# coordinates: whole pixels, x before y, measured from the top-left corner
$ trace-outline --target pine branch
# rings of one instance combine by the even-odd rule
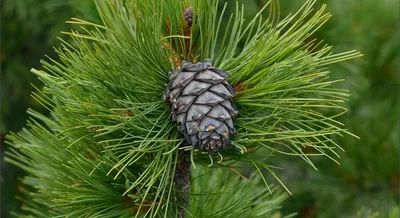
[[[324,13],[325,6],[312,14],[314,1],[308,1],[298,12],[279,21],[276,1],[270,1],[262,10],[270,9],[270,18],[263,20],[261,10],[250,23],[246,23],[243,16],[243,7],[238,7],[226,26],[220,25],[224,14],[218,11],[218,2],[208,0],[191,2],[193,13],[190,37],[186,30],[184,11],[188,8],[190,2],[173,0],[139,1],[96,1],[102,25],[73,18],[71,22],[82,29],[69,32],[74,43],[64,43],[57,51],[61,61],[50,60],[42,62],[44,70],[32,70],[46,86],[36,98],[51,111],[50,119],[31,110],[30,129],[8,137],[9,143],[18,149],[9,154],[7,160],[27,171],[30,175],[25,180],[26,184],[35,188],[33,199],[48,208],[51,216],[144,217],[176,217],[183,212],[187,199],[180,196],[179,191],[186,192],[189,172],[188,160],[179,155],[182,150],[189,155],[194,170],[195,164],[234,169],[245,163],[252,164],[269,191],[274,190],[266,180],[263,171],[267,171],[283,185],[274,171],[275,167],[265,162],[272,154],[282,154],[298,156],[315,168],[309,156],[325,156],[334,160],[336,144],[329,138],[333,135],[349,134],[335,118],[347,111],[341,104],[348,96],[346,91],[330,88],[331,84],[338,82],[329,80],[328,65],[360,56],[354,51],[337,54],[331,54],[329,45],[321,47],[309,38],[331,16]],[[169,73],[185,60],[198,63],[209,58],[216,67],[229,71],[228,81],[239,93],[233,102],[239,107],[239,114],[236,120],[237,133],[228,149],[212,154],[199,151],[190,146],[182,147],[183,139],[171,118],[169,104],[162,100]],[[234,202],[230,201],[232,208],[219,207],[215,216],[224,216],[230,211],[236,211]],[[256,206],[264,215],[264,201],[257,201]],[[323,109],[336,111],[334,115],[326,116],[322,113]],[[313,149],[313,153],[303,152],[308,147]],[[180,176],[180,169],[185,172]]]

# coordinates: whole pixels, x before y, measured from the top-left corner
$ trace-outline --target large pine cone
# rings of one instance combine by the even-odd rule
[[[169,73],[169,83],[165,93],[164,98],[170,103],[173,121],[177,121],[179,130],[183,133],[186,143],[194,146],[199,149],[212,153],[225,149],[229,143],[229,136],[234,134],[235,130],[233,118],[237,115],[238,111],[231,99],[237,94],[226,80],[228,73],[222,70],[212,67],[211,61],[207,60],[201,63],[195,64],[188,62],[183,62],[180,69],[174,71]]]

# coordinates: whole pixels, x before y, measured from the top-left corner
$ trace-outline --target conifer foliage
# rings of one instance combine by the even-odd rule
[[[334,55],[330,48],[311,38],[312,34],[329,19],[330,14],[324,12],[325,6],[314,12],[313,5],[315,1],[309,0],[295,13],[280,20],[277,1],[269,1],[251,21],[244,21],[244,6],[237,5],[236,13],[232,14],[226,26],[220,25],[226,6],[218,10],[219,2],[212,0],[137,0],[96,1],[102,23],[98,24],[74,18],[70,22],[78,28],[68,33],[74,42],[64,44],[57,50],[60,60],[42,61],[43,70],[32,70],[46,86],[33,96],[51,112],[50,118],[31,110],[28,128],[7,138],[14,149],[7,157],[8,161],[22,168],[29,174],[24,180],[31,198],[24,208],[32,217],[66,217],[226,217],[230,216],[263,217],[272,214],[285,195],[269,195],[274,189],[263,173],[267,172],[283,185],[268,162],[270,155],[290,155],[300,157],[315,168],[309,157],[319,155],[335,160],[337,146],[329,136],[348,133],[335,118],[347,111],[341,104],[349,96],[346,91],[329,87],[336,82],[329,79],[328,65],[360,56],[355,50]],[[184,143],[184,139],[172,118],[169,104],[162,99],[169,80],[168,72],[178,70],[184,61],[198,63],[208,59],[212,66],[227,72],[226,82],[238,94],[232,100],[239,112],[235,120],[236,134],[224,150],[202,151],[199,147]],[[249,178],[251,184],[239,179],[224,180],[226,172],[246,179],[239,171],[243,164],[251,164],[256,174]],[[250,190],[253,185],[258,191],[252,195],[232,190]],[[186,188],[187,182],[177,182],[180,178],[191,178],[191,188]],[[327,108],[335,111],[334,115],[326,116],[321,112]],[[225,205],[218,201],[219,190],[224,193]]]

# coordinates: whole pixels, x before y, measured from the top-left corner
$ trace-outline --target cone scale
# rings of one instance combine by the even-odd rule
[[[236,93],[226,80],[229,73],[220,69],[212,67],[211,61],[208,60],[195,64],[188,62],[183,62],[181,68],[169,73],[169,82],[165,92],[164,97],[170,104],[171,108],[172,119],[177,122],[179,131],[183,134],[186,144],[192,145],[200,150],[212,153],[223,150],[229,146],[229,137],[235,135],[234,118],[238,113],[238,111],[232,100]]]

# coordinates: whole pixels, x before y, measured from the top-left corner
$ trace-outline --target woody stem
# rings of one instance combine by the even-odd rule
[[[179,218],[183,218],[185,215],[186,209],[184,209],[188,206],[189,202],[189,195],[188,195],[190,187],[190,168],[191,164],[189,155],[191,154],[187,151],[182,151],[179,155],[179,161],[176,167],[176,172],[174,180],[175,182],[176,189],[178,193],[177,200],[181,203],[181,207],[179,209]]]

